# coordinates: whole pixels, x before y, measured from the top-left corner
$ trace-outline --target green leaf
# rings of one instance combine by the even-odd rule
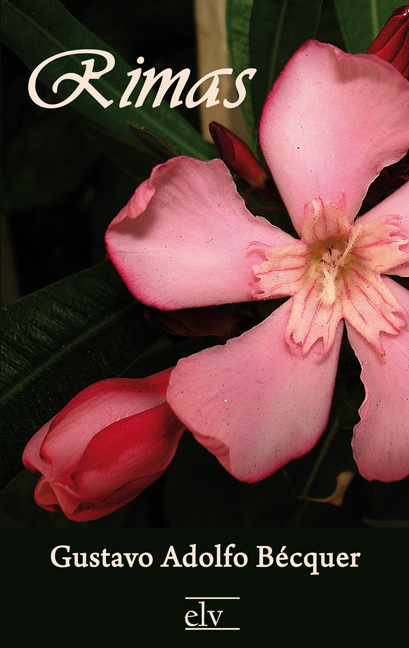
[[[352,53],[365,53],[374,39],[390,16],[401,4],[393,0],[334,0],[336,10],[341,29],[348,51]]]
[[[171,157],[181,155],[180,151],[179,151],[168,143],[163,137],[141,125],[131,122],[127,122],[127,126],[133,136],[144,145],[155,155],[162,161],[165,161]]]
[[[319,21],[321,10],[322,0],[254,0],[250,26],[250,59],[251,67],[257,68],[257,72],[252,81],[252,97],[255,123],[258,123],[265,100],[275,80],[293,53],[306,41],[315,36]]]
[[[122,139],[140,148],[137,141],[131,136],[126,126],[127,121],[135,122],[159,134],[184,154],[203,159],[208,159],[214,156],[214,147],[203,140],[199,133],[174,109],[164,102],[155,108],[151,107],[156,94],[151,90],[142,107],[135,108],[133,104],[119,108],[120,100],[131,79],[127,75],[132,69],[108,46],[72,17],[66,9],[56,0],[2,0],[2,39],[24,62],[32,70],[48,58],[62,52],[80,49],[96,49],[109,52],[115,56],[115,68],[92,82],[93,87],[107,100],[114,100],[105,110],[86,90],[69,105],[114,133]],[[84,67],[80,61],[91,58],[91,54],[64,56],[47,65],[38,77],[50,88],[62,74],[75,73],[84,76]],[[62,98],[69,96],[78,84],[65,81],[58,86],[58,91]],[[98,56],[94,68],[99,71],[104,64],[103,59]],[[132,94],[134,102],[142,86],[141,80]]]
[[[133,298],[112,266],[105,262],[99,265],[23,298],[3,310],[2,361],[3,471],[3,487],[21,468],[21,453],[29,438],[83,388],[96,381],[115,376],[123,372],[131,362],[161,335],[143,316],[144,307]]]
[[[135,182],[135,187],[150,176],[152,168],[161,161],[158,157],[141,151],[130,144],[120,139],[107,130],[92,121],[84,119],[80,121],[80,126],[86,134],[105,154],[110,159],[117,165],[119,169],[134,178]]]
[[[75,112],[69,111],[57,116],[54,111],[45,116],[43,111],[28,117],[20,127],[9,149],[4,166],[4,190],[3,208],[6,212],[45,205],[62,198],[69,192],[74,189],[89,171],[97,158],[97,153],[74,123]]]
[[[226,21],[227,41],[230,60],[235,78],[244,70],[250,67],[249,37],[250,29],[250,19],[254,0],[227,0],[226,5]],[[251,95],[251,86],[252,82],[247,76],[243,80],[246,91],[246,96],[241,106],[242,113],[248,130],[249,136],[248,144],[254,151],[257,145],[257,130],[254,123]]]

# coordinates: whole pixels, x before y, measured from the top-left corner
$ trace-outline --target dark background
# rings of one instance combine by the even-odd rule
[[[135,182],[104,155],[80,126],[85,121],[69,106],[56,110],[41,109],[31,101],[27,89],[30,72],[12,51],[2,45],[2,83],[3,211],[6,215],[14,263],[4,268],[2,291],[3,306],[14,298],[35,291],[103,260],[105,254],[103,238],[107,225],[129,199],[135,189]],[[131,0],[67,0],[62,3],[76,18],[113,48],[134,68],[138,67],[136,61],[139,56],[145,57],[144,70],[154,66],[158,71],[166,67],[178,70],[188,66],[196,77],[196,60],[193,4],[191,0],[150,0],[146,2]],[[198,113],[184,108],[184,116],[198,127]],[[15,286],[9,286],[15,272]]]

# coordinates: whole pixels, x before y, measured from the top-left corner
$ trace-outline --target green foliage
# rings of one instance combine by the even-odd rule
[[[340,25],[348,51],[352,53],[365,53],[373,40],[390,16],[402,4],[393,0],[334,0],[335,5]]]
[[[256,68],[257,72],[252,81],[247,83],[246,98],[242,105],[242,109],[249,133],[249,145],[255,151],[257,147],[257,134],[258,124],[265,99],[275,80],[291,56],[304,41],[315,36],[320,16],[322,0],[228,0],[226,14],[229,52],[232,65],[236,74],[248,67]]]
[[[176,149],[172,146],[163,138],[159,135],[140,125],[132,122],[127,122],[128,128],[133,136],[150,150],[152,154],[158,157],[161,162],[165,161],[171,157],[181,155],[181,152]]]
[[[98,380],[117,376],[158,337],[158,331],[147,322],[143,315],[144,307],[136,302],[111,266],[104,263],[25,297],[3,309],[2,370],[2,406],[3,488],[21,468],[21,453],[30,437],[84,387]]]
[[[233,68],[234,75],[237,76],[241,71],[250,67],[250,53],[249,44],[250,22],[253,5],[253,0],[226,0],[226,27],[230,61]],[[253,117],[252,94],[252,83],[247,76],[243,81],[246,88],[246,96],[241,108],[247,127],[249,135],[249,145],[254,151],[257,145],[257,127]]]
[[[177,111],[173,110],[164,102],[153,109],[151,105],[155,96],[153,90],[148,94],[147,104],[137,109],[132,105],[119,108],[119,102],[129,82],[128,72],[132,69],[114,51],[77,21],[68,12],[58,0],[43,0],[37,3],[33,12],[33,3],[29,0],[2,0],[2,39],[24,62],[31,70],[48,58],[62,52],[80,49],[97,49],[110,52],[115,56],[115,66],[113,70],[92,83],[106,100],[113,100],[112,104],[105,109],[87,92],[83,92],[75,102],[75,109],[115,134],[122,139],[136,145],[137,140],[133,139],[126,127],[126,121],[133,121],[158,133],[184,154],[204,159],[211,157],[214,149],[211,145],[203,141],[198,133]],[[74,72],[83,77],[85,67],[80,63],[90,55],[70,55],[58,59],[45,67],[39,77],[49,88],[61,75]],[[74,89],[70,83],[63,83],[58,87],[62,98],[69,96]],[[135,95],[142,86],[141,81],[135,90]]]
[[[5,161],[4,174],[6,181],[2,207],[6,211],[24,209],[60,199],[72,190],[86,175],[92,167],[98,154],[95,150],[90,150],[83,132],[79,130],[74,122],[74,112],[64,112],[62,116],[51,110],[51,114],[37,114],[24,121],[12,143]]]
[[[149,176],[152,168],[161,161],[156,152],[143,152],[130,144],[120,139],[107,130],[95,123],[89,120],[80,120],[80,127],[84,132],[107,157],[113,161],[122,172],[127,174],[133,178],[135,187]]]
[[[252,83],[252,97],[255,123],[258,123],[265,99],[276,78],[294,52],[307,40],[315,36],[320,16],[322,0],[254,0],[250,24],[250,60],[251,66],[257,68],[257,72]]]

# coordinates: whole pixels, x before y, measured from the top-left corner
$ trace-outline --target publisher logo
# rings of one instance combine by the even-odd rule
[[[185,630],[227,630],[233,631],[241,629],[234,624],[230,623],[232,614],[230,601],[238,601],[241,597],[208,597],[210,596],[196,597],[189,596],[184,599],[191,601],[191,609],[187,611],[184,618],[185,622]]]

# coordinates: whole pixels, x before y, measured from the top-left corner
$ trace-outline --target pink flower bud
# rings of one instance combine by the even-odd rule
[[[88,521],[105,516],[131,501],[164,473],[175,453],[184,428],[167,404],[165,396],[172,368],[144,379],[117,378],[100,381],[84,389],[34,435],[25,448],[23,455],[23,462],[28,471],[42,474],[35,490],[35,502],[48,511],[61,511],[70,519],[76,521]]]
[[[371,45],[368,50],[367,54],[374,54],[390,63],[407,79],[409,79],[409,6],[402,6],[393,13]]]
[[[276,200],[280,197],[269,172],[269,171],[263,168],[246,143],[228,129],[216,122],[212,122],[209,126],[210,133],[221,158],[231,170],[244,180],[261,195],[268,200]]]

